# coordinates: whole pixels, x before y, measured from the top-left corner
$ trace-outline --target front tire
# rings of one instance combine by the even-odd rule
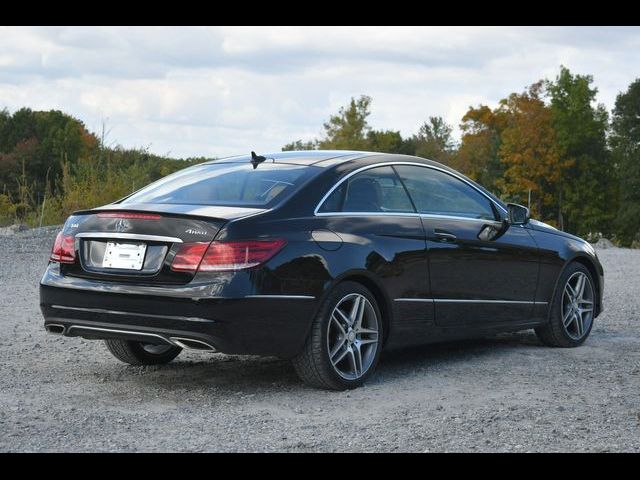
[[[104,341],[108,349],[114,357],[123,362],[133,365],[154,365],[165,364],[173,360],[183,349],[170,345],[157,345],[134,341],[115,339],[109,339]]]
[[[293,365],[297,373],[304,382],[312,386],[325,389],[342,390],[358,387],[371,375],[377,366],[382,348],[383,332],[382,318],[377,302],[369,290],[359,283],[348,281],[341,283],[332,290],[324,301],[313,323],[309,336],[301,353],[293,358]]]
[[[563,347],[568,348],[580,346],[590,334],[595,316],[596,292],[591,274],[585,266],[579,263],[571,263],[560,276],[551,307],[549,323],[535,329],[538,338],[546,345],[554,347]]]

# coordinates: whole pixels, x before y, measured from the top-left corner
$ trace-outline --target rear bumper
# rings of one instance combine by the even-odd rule
[[[171,296],[163,295],[156,291],[129,293],[121,291],[111,291],[101,282],[90,282],[91,288],[82,289],[77,286],[64,285],[63,278],[45,274],[40,286],[40,304],[47,330],[67,336],[79,336],[99,339],[120,338],[158,343],[171,343],[177,346],[183,339],[200,342],[203,350],[216,350],[224,353],[266,355],[290,357],[298,353],[303,347],[316,307],[316,299],[311,296],[253,295],[237,298],[222,298],[205,295],[202,287],[182,288],[177,297],[174,289]],[[200,348],[191,342],[192,347]]]

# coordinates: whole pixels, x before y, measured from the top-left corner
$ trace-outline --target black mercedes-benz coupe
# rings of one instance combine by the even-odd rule
[[[232,354],[254,354],[290,358],[303,381],[320,388],[341,389],[358,386],[373,373],[383,349],[534,328],[544,345],[573,348],[584,342],[602,308],[603,269],[590,243],[530,218],[526,207],[505,203],[471,180],[439,163],[411,156],[343,151],[303,151],[227,158],[190,167],[162,179],[112,204],[72,214],[57,237],[39,291],[47,332],[103,340],[116,358],[131,364],[159,364],[169,362],[185,348]]]

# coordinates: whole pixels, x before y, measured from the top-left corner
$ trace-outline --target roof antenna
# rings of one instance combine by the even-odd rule
[[[253,151],[251,151],[251,164],[253,165],[253,169],[256,169],[258,165],[266,160],[266,157],[258,155]]]

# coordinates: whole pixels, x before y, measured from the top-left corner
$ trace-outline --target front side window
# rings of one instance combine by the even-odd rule
[[[391,167],[386,166],[368,169],[353,176],[336,188],[320,207],[319,212],[352,212],[357,213],[361,212],[372,213],[415,213],[413,206],[399,178]]]
[[[255,169],[248,163],[215,163],[198,165],[172,174],[140,190],[124,200],[122,204],[135,203],[214,205],[249,207],[267,207],[283,199],[317,171],[317,167],[271,163],[263,163]]]
[[[496,216],[489,200],[483,195],[467,184],[451,175],[431,168],[405,165],[396,165],[395,169],[406,186],[419,213],[473,218],[477,219],[496,220]]]

